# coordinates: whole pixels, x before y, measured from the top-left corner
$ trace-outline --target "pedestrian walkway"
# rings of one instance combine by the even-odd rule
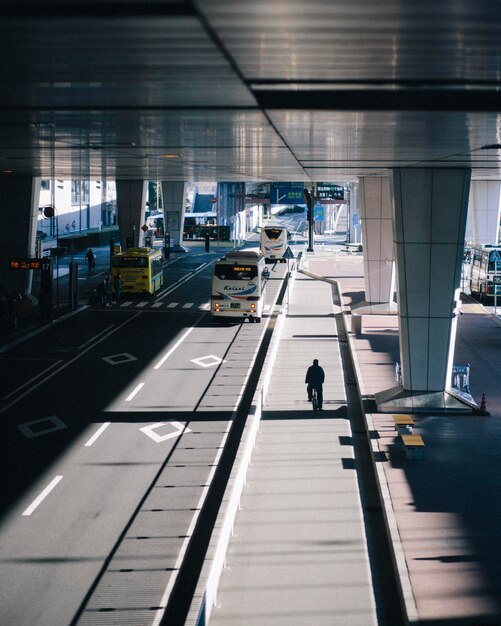
[[[350,425],[347,417],[345,388],[341,363],[331,285],[300,274],[296,278],[275,364],[270,388],[253,456],[235,525],[235,536],[230,545],[218,592],[218,607],[212,611],[211,625],[252,626],[285,625],[324,626],[370,626],[377,623],[362,512],[356,476]],[[324,412],[314,417],[306,395],[305,373],[313,358],[318,358],[326,373]]]

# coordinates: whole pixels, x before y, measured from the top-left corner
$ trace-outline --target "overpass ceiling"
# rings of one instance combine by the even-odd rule
[[[216,180],[239,181],[348,180],[401,166],[472,167],[477,178],[500,178],[501,108],[501,3],[484,0],[449,2],[402,0],[196,0],[183,2],[178,0],[2,0],[0,11],[0,109],[0,176],[157,178],[167,180]]]

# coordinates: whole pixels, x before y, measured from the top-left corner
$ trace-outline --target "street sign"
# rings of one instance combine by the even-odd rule
[[[291,259],[294,258],[294,254],[289,246],[287,246],[286,250],[283,256],[283,258],[287,259]]]
[[[324,221],[325,217],[324,212],[325,214],[324,208],[321,204],[317,203],[314,207],[314,221]]]
[[[342,186],[326,182],[317,182],[317,196],[320,198],[344,200],[344,187]]]
[[[279,204],[304,204],[304,182],[285,182],[273,183],[270,183],[270,205]]]

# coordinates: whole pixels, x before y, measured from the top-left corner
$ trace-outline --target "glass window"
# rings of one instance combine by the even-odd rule
[[[248,281],[257,277],[257,266],[244,265],[236,266],[219,264],[215,266],[215,274],[220,280]]]
[[[271,240],[275,240],[279,238],[282,235],[283,231],[282,229],[274,228],[265,228],[265,233],[267,237]]]
[[[124,257],[119,257],[115,256],[113,259],[113,266],[123,268],[141,268],[148,267],[148,258]]]

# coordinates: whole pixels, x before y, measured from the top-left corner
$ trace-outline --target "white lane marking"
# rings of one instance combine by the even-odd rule
[[[139,430],[152,439],[157,443],[161,443],[169,439],[175,438],[192,431],[182,423],[175,421],[170,422],[160,422],[141,428]],[[172,432],[162,435],[155,431],[164,426],[172,426],[176,429]]]
[[[177,302],[172,302],[174,303],[169,303],[167,306],[167,308],[172,308],[177,307],[179,303]]]
[[[151,308],[157,308],[161,306],[163,306],[164,303],[160,302],[157,302],[153,303]]]
[[[112,422],[106,422],[101,425],[101,426],[89,440],[85,443],[85,447],[88,447],[93,445],[93,444],[97,439],[111,423]]]
[[[46,375],[48,371],[63,362],[62,358],[61,360],[57,360],[57,361],[38,374],[27,381],[2,398],[2,400],[7,400],[14,395],[17,395],[21,389],[32,384],[36,379]]]
[[[56,476],[49,484],[37,497],[32,503],[22,514],[24,516],[30,516],[42,502],[56,486],[64,476]]]
[[[36,389],[42,385],[46,384],[49,379],[82,357],[86,353],[120,329],[142,314],[142,312],[138,312],[134,314],[127,320],[121,324],[115,327],[106,335],[97,340],[96,342],[80,352],[74,357],[68,361],[63,363],[60,367],[51,372],[48,376],[39,381],[33,385],[23,393],[19,395],[9,403],[0,409],[0,414],[2,414]]]
[[[136,387],[129,395],[125,400],[127,402],[131,401],[140,390],[145,384],[144,382],[140,383],[136,386]]]
[[[164,363],[171,355],[184,340],[194,329],[198,324],[204,316],[204,314],[198,318],[193,326],[187,329],[187,330],[176,343],[162,358],[154,367],[154,369],[159,369]]]
[[[145,306],[146,306],[147,302],[145,301],[141,301],[136,304],[136,308],[141,308]]]
[[[154,369],[159,369],[163,364],[171,355],[188,335],[193,331],[194,327],[192,327],[188,329],[176,343],[162,358],[154,367]]]
[[[192,303],[187,303],[182,306],[183,309],[185,309],[193,307],[194,303],[190,302]]]
[[[151,626],[159,626],[165,612],[166,606],[185,556],[188,545],[191,540],[194,529],[200,515],[202,508],[216,471],[221,456],[223,452],[230,428],[233,420],[230,420],[227,426],[204,487],[201,494],[184,540],[175,563],[166,587],[159,604],[159,606]]]
[[[203,264],[200,268],[192,272],[190,272],[178,281],[168,289],[160,294],[159,295],[158,300],[162,299],[183,284],[192,278],[208,266],[216,262],[216,258],[214,260]]]

